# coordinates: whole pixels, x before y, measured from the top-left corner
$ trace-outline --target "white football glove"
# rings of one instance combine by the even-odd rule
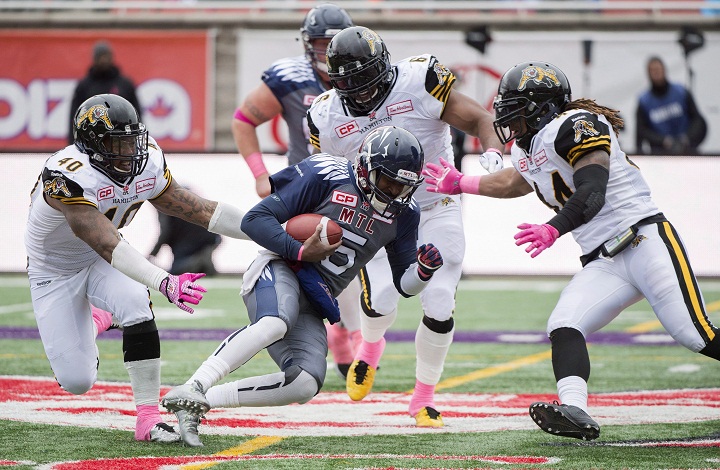
[[[502,152],[494,148],[490,148],[486,151],[480,155],[479,159],[482,166],[488,173],[493,173],[500,170],[504,167]]]

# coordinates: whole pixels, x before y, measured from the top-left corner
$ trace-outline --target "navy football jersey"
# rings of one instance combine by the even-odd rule
[[[315,265],[335,296],[339,294],[382,247],[386,248],[393,274],[401,274],[416,261],[417,237],[420,213],[415,201],[395,219],[387,219],[380,217],[362,195],[356,184],[352,165],[347,159],[334,157],[327,154],[317,154],[295,165],[290,166],[271,176],[274,192],[272,196],[280,199],[288,209],[289,217],[306,213],[321,214],[337,222],[343,229],[343,243],[332,256]]]
[[[303,55],[279,60],[273,63],[262,75],[262,80],[270,89],[282,106],[282,115],[288,126],[288,132],[289,138],[287,156],[289,165],[295,164],[313,153],[313,148],[309,142],[309,134],[306,115],[308,109],[315,98],[326,91],[307,58]]]

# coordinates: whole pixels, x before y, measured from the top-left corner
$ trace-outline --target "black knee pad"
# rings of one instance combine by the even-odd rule
[[[123,328],[123,348],[124,362],[131,362],[150,359],[155,359],[160,357],[160,343],[159,336],[156,324],[154,320],[141,323]]]
[[[449,333],[453,330],[454,326],[454,320],[452,317],[447,320],[443,321],[439,321],[428,317],[423,315],[422,322],[429,330],[439,334],[445,334]]]
[[[582,378],[587,382],[590,375],[590,365],[589,356],[585,339],[581,332],[573,328],[559,328],[550,333],[550,338],[552,346],[552,363],[556,381],[569,376],[578,376]]]
[[[720,360],[720,336],[716,335],[713,340],[708,343],[705,348],[699,351],[699,353],[716,360]]]

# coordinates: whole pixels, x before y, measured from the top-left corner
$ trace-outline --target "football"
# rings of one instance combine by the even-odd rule
[[[301,242],[307,240],[315,231],[318,224],[322,224],[323,228],[321,234],[321,240],[329,244],[334,244],[341,240],[343,235],[343,230],[336,222],[322,215],[309,213],[307,214],[301,214],[291,218],[287,221],[285,229],[289,235]]]

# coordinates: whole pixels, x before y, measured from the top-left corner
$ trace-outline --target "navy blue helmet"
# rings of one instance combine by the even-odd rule
[[[371,131],[364,139],[356,158],[355,168],[358,185],[367,200],[382,217],[389,218],[397,217],[410,203],[414,193],[424,180],[421,174],[424,163],[424,153],[420,142],[407,130],[393,126],[384,126]],[[397,194],[389,194],[381,187],[387,187],[387,181],[381,184],[381,176],[393,181],[390,183],[397,188]]]

